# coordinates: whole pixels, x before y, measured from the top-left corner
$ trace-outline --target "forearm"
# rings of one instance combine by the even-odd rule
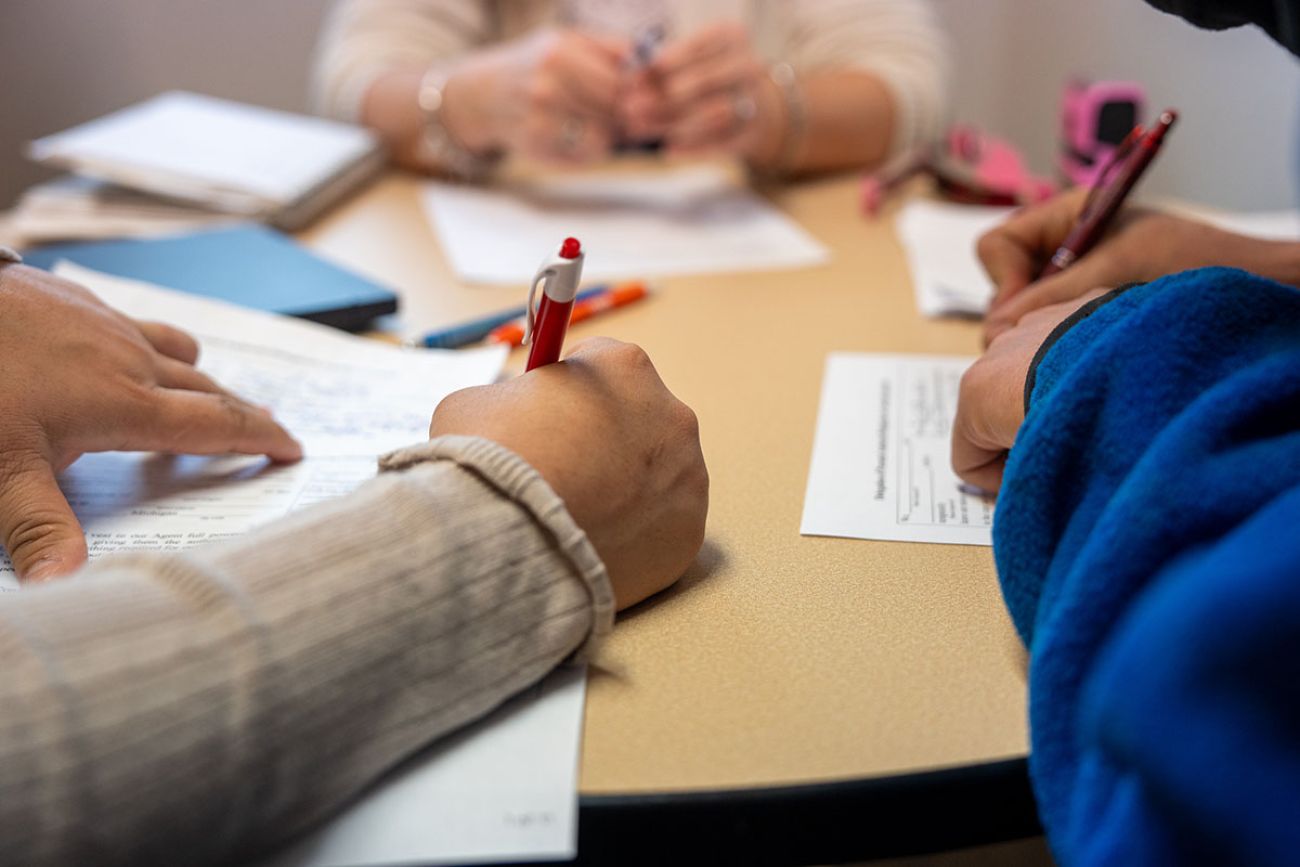
[[[1205,267],[1216,265],[1242,269],[1290,286],[1300,287],[1300,243],[1284,241],[1267,240],[1242,236],[1216,229],[1210,229],[1218,238],[1221,243],[1200,245],[1199,261],[1194,266]],[[1212,250],[1222,250],[1220,254],[1212,254]]]
[[[427,69],[396,69],[378,76],[365,95],[361,109],[361,122],[375,130],[386,143],[395,162],[407,168],[418,171],[455,172],[457,167],[443,163],[437,151],[424,146],[430,120],[421,106],[419,95]],[[457,62],[449,71],[442,89],[442,106],[435,122],[441,125],[456,147],[475,158],[487,160],[503,146],[493,123],[491,100],[485,92],[490,85],[492,60],[491,51]]]
[[[895,135],[895,112],[890,91],[878,76],[864,70],[844,69],[815,72],[799,79],[793,87],[784,88],[769,79],[762,83],[760,101],[771,107],[750,162],[756,169],[792,174],[809,173],[880,164],[889,155]]]
[[[135,863],[184,856],[187,862],[246,857],[319,819],[415,749],[486,711],[539,677],[610,623],[613,597],[595,552],[542,479],[514,456],[483,441],[443,440],[445,457],[385,475],[354,494],[258,531],[234,544],[180,555],[136,554],[101,561],[69,580],[3,597],[0,619],[7,669],[0,691],[0,830],[6,857],[22,863]]]

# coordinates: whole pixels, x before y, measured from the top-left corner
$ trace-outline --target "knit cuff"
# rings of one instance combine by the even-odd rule
[[[421,463],[448,460],[473,472],[505,497],[519,505],[554,539],[557,547],[586,588],[592,603],[592,628],[587,638],[574,655],[580,659],[588,659],[613,627],[615,605],[611,583],[603,562],[583,530],[574,522],[562,500],[536,470],[515,453],[492,441],[476,437],[448,435],[388,453],[379,458],[380,472],[400,471]]]

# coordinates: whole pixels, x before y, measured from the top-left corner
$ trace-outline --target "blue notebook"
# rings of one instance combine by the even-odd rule
[[[50,245],[23,251],[25,263],[48,269],[64,259],[91,269],[262,310],[298,317],[349,330],[363,328],[372,318],[397,311],[397,297],[392,291],[314,255],[284,235],[260,225],[250,224],[158,239],[136,239]]]

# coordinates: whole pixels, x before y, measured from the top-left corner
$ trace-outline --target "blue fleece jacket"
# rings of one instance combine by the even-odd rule
[[[1115,294],[1059,335],[1035,368],[1026,420],[1008,462],[994,527],[995,554],[1005,599],[1030,653],[1031,774],[1048,839],[1062,865],[1201,863],[1271,865],[1300,864],[1300,292],[1235,270],[1204,268]]]

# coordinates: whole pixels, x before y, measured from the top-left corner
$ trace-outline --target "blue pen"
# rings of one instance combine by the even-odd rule
[[[525,316],[527,312],[526,306],[520,306],[440,331],[436,331],[408,341],[408,345],[427,348],[448,349],[463,347],[483,340],[497,327]],[[582,300],[607,291],[609,287],[601,285],[578,292],[574,300]]]

